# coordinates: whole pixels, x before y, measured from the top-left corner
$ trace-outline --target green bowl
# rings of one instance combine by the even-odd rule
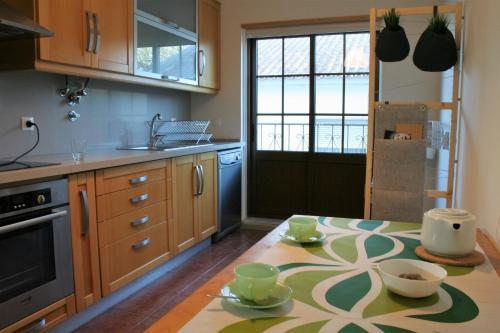
[[[241,264],[234,269],[234,272],[236,276],[236,286],[240,296],[248,300],[255,301],[261,301],[269,298],[272,294],[273,290],[276,286],[277,280],[279,273],[279,269],[272,265],[261,263],[244,263],[246,264]]]
[[[289,229],[289,233],[298,240],[305,240],[315,235],[317,226],[317,220],[313,218],[305,217],[293,217],[288,219]]]

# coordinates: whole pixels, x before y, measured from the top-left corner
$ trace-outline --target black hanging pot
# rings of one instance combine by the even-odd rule
[[[446,29],[444,33],[437,33],[427,29],[420,37],[415,48],[413,56],[413,61],[416,67],[417,67],[423,71],[434,72],[440,72],[445,71],[453,67],[457,61],[457,52],[458,54],[456,43],[453,35],[449,29]]]
[[[400,27],[396,30],[389,30],[385,28],[380,32],[377,38],[376,43],[375,51],[378,59],[384,62],[395,62],[400,61],[404,59],[408,56],[410,50],[410,46],[404,29]]]

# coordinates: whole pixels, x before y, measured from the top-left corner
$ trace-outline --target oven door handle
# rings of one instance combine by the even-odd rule
[[[65,216],[68,214],[67,210],[63,210],[61,211],[53,209],[54,213],[19,222],[6,226],[0,227],[0,234],[4,234],[10,232],[18,230],[32,226],[44,223],[52,220],[58,218]]]

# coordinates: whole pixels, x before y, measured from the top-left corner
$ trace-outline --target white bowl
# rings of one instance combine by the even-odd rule
[[[399,295],[412,298],[420,298],[429,296],[435,293],[447,275],[447,271],[440,266],[425,261],[405,259],[390,259],[384,261],[379,264],[379,269],[384,283],[389,290]],[[412,280],[398,277],[399,275],[404,273],[418,273],[426,280]]]

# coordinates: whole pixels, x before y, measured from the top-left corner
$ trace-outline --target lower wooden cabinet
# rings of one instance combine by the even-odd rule
[[[71,222],[74,272],[75,285],[76,307],[78,311],[82,311],[91,305],[97,302],[101,297],[101,289],[98,240],[96,216],[96,207],[95,184],[94,172],[88,172],[69,176],[69,188],[71,215]]]
[[[56,302],[17,322],[5,328],[0,330],[0,333],[29,332],[45,332],[75,314],[76,310],[75,303],[75,295],[72,294],[65,298]]]
[[[217,217],[217,155],[213,152],[201,154],[180,157],[172,159],[172,189],[173,225],[175,252],[179,253],[191,247],[200,241],[212,235],[216,231]]]
[[[108,295],[171,258],[172,235],[171,226],[168,216],[170,193],[167,189],[172,180],[169,174],[170,161],[163,160],[100,170],[96,172],[97,194],[97,217],[98,223],[102,292],[104,296]]]

